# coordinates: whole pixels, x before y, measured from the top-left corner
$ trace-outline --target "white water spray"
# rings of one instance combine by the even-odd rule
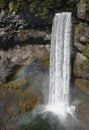
[[[50,63],[50,81],[49,92],[48,105],[46,107],[46,111],[50,111],[57,115],[61,115],[65,118],[66,117],[68,113],[72,113],[71,110],[71,108],[69,104],[69,92],[70,74],[70,54],[71,48],[70,50],[71,38],[71,13],[57,13],[54,18],[52,30],[51,46]]]

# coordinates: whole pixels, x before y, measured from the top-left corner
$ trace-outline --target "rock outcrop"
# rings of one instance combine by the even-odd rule
[[[89,95],[89,68],[88,61],[89,59],[87,55],[89,52],[88,46],[89,42],[89,16],[87,12],[87,3],[85,3],[85,2],[81,0],[77,5],[77,18],[78,22],[75,26],[74,41],[74,48],[75,48],[74,50],[75,58],[73,66],[73,73],[75,84],[76,88],[77,87],[84,92]]]
[[[80,3],[77,4],[77,10],[78,8],[77,12],[77,16],[82,19],[86,19],[86,14],[87,4],[81,0]]]
[[[44,60],[45,55],[49,55],[49,47],[50,49],[49,45],[32,45],[20,46],[18,45],[12,49],[10,49],[6,51],[0,50],[0,75],[1,79],[6,80],[6,76],[7,77],[13,73],[18,66],[28,65],[35,60],[38,59],[38,60],[43,58]]]
[[[77,17],[85,21],[89,21],[89,6],[88,8],[89,4],[88,6],[89,2],[85,0],[80,0],[80,1],[77,5]]]
[[[1,12],[0,19],[0,48],[2,48],[6,50],[10,48],[15,46],[17,44],[36,44],[34,43],[39,44],[48,44],[50,40],[50,32],[47,31],[43,29],[43,30],[39,28],[41,27],[37,27],[34,25],[36,27],[31,27],[31,25],[28,25],[32,22],[28,23],[28,21],[26,21],[26,19],[20,15],[19,15],[14,12],[13,12],[9,14],[5,14],[5,12]],[[37,29],[38,28],[40,29]]]
[[[38,58],[42,57],[45,53],[48,54],[49,52],[50,35],[50,31],[49,31],[45,29],[41,29],[38,24],[38,27],[32,27],[28,24],[31,24],[31,22],[29,23],[21,14],[17,14],[13,11],[14,12],[6,13],[3,9],[0,15],[0,78],[4,80],[5,81],[8,76],[16,70],[13,69],[19,66],[20,65],[24,65],[22,64],[28,65],[34,58]],[[30,18],[30,15],[29,16]],[[42,27],[42,24],[41,25]]]
[[[0,17],[0,39],[3,43],[4,42],[7,40],[11,39],[16,33],[18,29],[21,29],[26,27],[27,25],[25,21],[23,20],[25,19],[21,19],[20,16],[15,14],[15,12],[13,12],[10,14],[5,14],[5,12],[1,12]]]
[[[89,43],[89,25],[86,23],[79,22],[75,27],[74,41],[74,47],[76,47],[77,51],[82,52],[83,52],[83,49],[86,44]]]

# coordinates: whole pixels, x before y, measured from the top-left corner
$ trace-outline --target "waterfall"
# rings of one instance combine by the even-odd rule
[[[64,13],[57,13],[54,18],[53,23],[52,31],[51,44],[50,62],[50,77],[49,92],[48,105],[46,106],[46,110],[49,111],[53,112],[54,114],[61,115],[64,117],[66,117],[67,113],[70,113],[69,96],[70,77],[70,57],[71,47],[70,49],[71,43],[71,13],[67,12],[62,12]]]

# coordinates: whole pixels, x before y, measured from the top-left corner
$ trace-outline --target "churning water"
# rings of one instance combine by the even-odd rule
[[[57,13],[54,18],[52,30],[51,45],[50,63],[50,78],[49,93],[48,104],[46,108],[47,111],[50,111],[54,113],[54,114],[61,115],[65,118],[66,117],[68,113],[72,113],[71,110],[71,106],[69,104],[69,95],[70,77],[70,64],[71,42],[71,13],[67,13],[63,12],[65,13]]]

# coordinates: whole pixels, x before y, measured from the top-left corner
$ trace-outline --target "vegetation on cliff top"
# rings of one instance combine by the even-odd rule
[[[36,16],[39,16],[43,18],[47,16],[48,15],[50,15],[53,11],[54,13],[60,11],[61,9],[61,11],[63,10],[68,11],[72,10],[72,8],[73,0],[54,0],[56,1],[52,0],[0,0],[0,9],[4,9],[8,8],[10,11],[15,10],[16,12],[20,10],[28,10],[28,11]]]

